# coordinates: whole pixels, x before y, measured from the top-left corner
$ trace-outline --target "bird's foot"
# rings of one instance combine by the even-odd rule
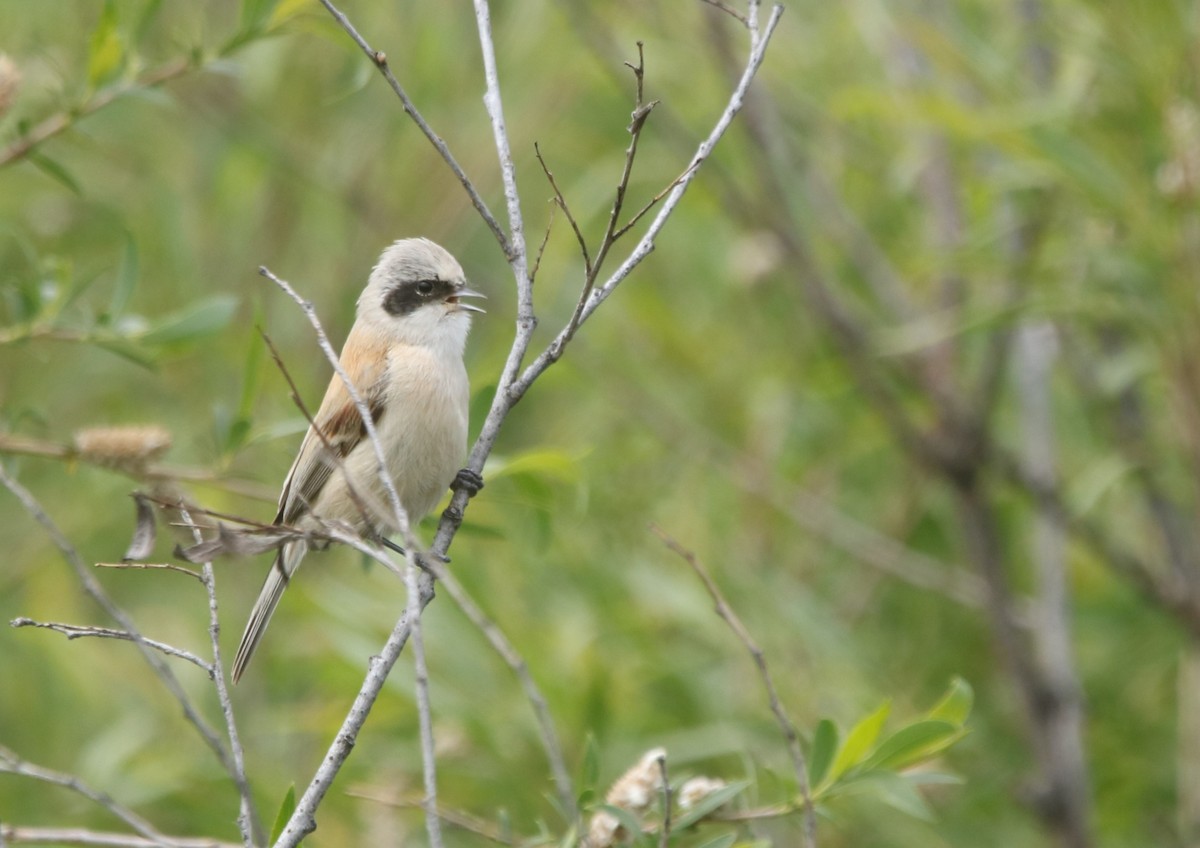
[[[480,474],[469,468],[463,468],[457,474],[451,485],[452,490],[457,491],[461,490],[466,492],[469,498],[474,497],[484,486],[484,480]]]

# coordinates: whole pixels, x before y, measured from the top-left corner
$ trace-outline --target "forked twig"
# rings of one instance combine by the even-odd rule
[[[56,622],[43,622],[25,617],[19,617],[9,622],[13,628],[28,627],[47,629],[62,634],[70,640],[87,637],[106,638],[134,642],[138,641],[133,634],[123,630],[94,626],[78,625]],[[166,655],[186,660],[201,668],[211,678],[214,674],[213,666],[191,652],[148,637],[141,637],[144,644]]]

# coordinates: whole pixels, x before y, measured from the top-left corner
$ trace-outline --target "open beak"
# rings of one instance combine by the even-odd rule
[[[484,309],[475,305],[461,302],[459,298],[473,297],[486,299],[486,295],[465,287],[454,292],[455,293],[446,299],[446,303],[456,306],[459,311],[470,311],[480,313],[486,313]]]

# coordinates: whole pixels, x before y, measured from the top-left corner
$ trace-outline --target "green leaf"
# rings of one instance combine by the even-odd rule
[[[25,158],[53,179],[78,196],[83,196],[82,187],[69,171],[62,165],[37,151],[28,152]]]
[[[965,735],[965,731],[958,725],[939,720],[923,720],[900,729],[881,744],[865,765],[870,768],[898,770],[926,759],[947,748]]]
[[[125,246],[120,265],[117,272],[116,282],[107,315],[110,321],[115,321],[123,315],[137,281],[139,273],[139,254],[136,242],[131,235],[127,235]]]
[[[258,33],[263,31],[272,15],[279,0],[244,0],[241,11],[240,30],[249,33]]]
[[[966,721],[970,714],[973,704],[973,689],[963,678],[956,676],[951,680],[949,689],[938,703],[927,714],[928,719],[944,721],[961,727]]]
[[[113,0],[106,0],[103,11],[91,38],[88,66],[88,81],[93,90],[100,88],[117,77],[123,68],[125,61],[125,49],[118,30],[117,9]]]
[[[696,848],[731,848],[736,841],[737,837],[735,833],[728,833],[707,842],[701,844]]]
[[[599,755],[596,740],[594,734],[589,733],[586,738],[584,755],[582,760],[579,784],[581,789],[580,806],[583,806],[583,793],[594,793],[599,781]]]
[[[890,702],[885,701],[877,710],[860,720],[850,732],[837,754],[829,773],[829,782],[835,781],[851,768],[859,764],[875,744],[890,711]]]
[[[846,784],[844,794],[870,794],[892,807],[923,821],[932,821],[935,815],[914,785],[903,777],[892,773],[877,772],[854,780]]]
[[[144,344],[159,345],[172,344],[192,340],[219,331],[229,323],[237,307],[237,299],[228,295],[221,295],[194,303],[180,311],[172,314],[147,330],[138,340]]]
[[[672,827],[677,829],[682,830],[705,818],[730,801],[751,785],[751,781],[744,780],[731,783],[705,796],[693,807],[674,819]]]
[[[285,795],[280,807],[273,826],[269,842],[273,844],[278,840],[291,817],[295,809],[296,804],[295,791],[295,785],[292,784]]]
[[[828,771],[838,747],[839,735],[837,726],[830,719],[822,719],[818,724],[814,733],[813,740],[808,762],[809,770],[809,783],[814,789],[820,786]]]

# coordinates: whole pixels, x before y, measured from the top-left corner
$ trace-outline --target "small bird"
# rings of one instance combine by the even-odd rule
[[[424,238],[399,240],[384,250],[358,300],[356,319],[342,350],[339,361],[369,409],[382,446],[388,470],[409,520],[415,524],[435,506],[456,476],[466,448],[469,390],[463,355],[472,313],[485,311],[461,299],[484,296],[468,288],[461,266],[445,249]],[[384,484],[377,472],[377,457],[361,417],[341,378],[335,373],[283,485],[275,523],[307,530],[319,530],[323,522],[341,522],[379,539],[398,530]],[[250,616],[235,657],[232,674],[235,683],[241,678],[287,585],[309,549],[306,540],[287,542],[278,552]]]

